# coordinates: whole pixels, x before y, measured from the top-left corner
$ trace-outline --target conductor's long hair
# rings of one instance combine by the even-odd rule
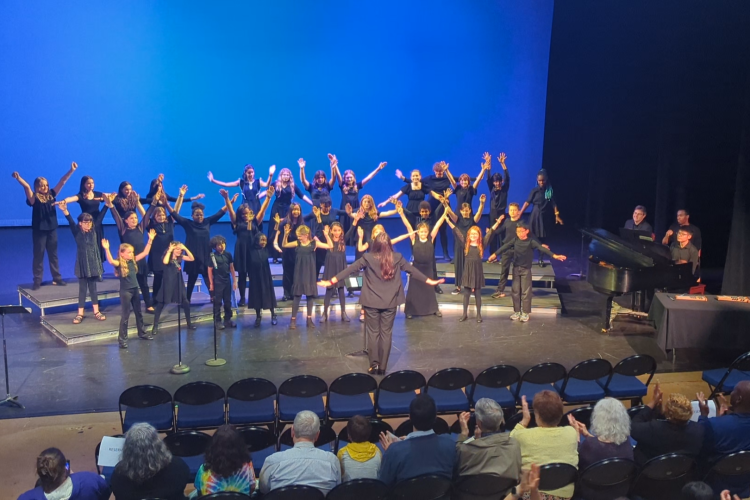
[[[465,255],[468,255],[471,245],[470,240],[470,236],[472,232],[476,232],[478,236],[477,247],[481,259],[483,255],[483,247],[482,234],[481,229],[477,226],[471,226],[468,230],[466,234],[465,245],[465,250],[464,248]]]
[[[384,280],[389,281],[395,277],[395,269],[393,259],[393,248],[391,240],[387,233],[383,232],[375,237],[372,243],[371,251],[379,261],[380,265],[381,274]]]

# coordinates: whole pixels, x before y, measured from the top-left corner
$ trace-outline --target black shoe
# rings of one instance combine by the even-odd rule
[[[120,349],[127,349],[128,347],[128,346],[127,342],[120,341],[119,344]]]
[[[309,327],[315,327],[315,325],[311,317],[307,317],[306,326]]]
[[[150,334],[152,337],[157,335],[158,333],[158,326],[156,325],[154,325],[151,330]]]
[[[442,294],[444,293],[440,285],[436,285],[435,290],[436,293],[438,294]]]
[[[463,322],[467,320],[468,318],[468,316],[467,315],[463,315],[460,319],[459,317],[459,322]]]
[[[51,283],[54,285],[59,286],[67,286],[67,284],[64,280],[60,279],[59,280],[55,280]]]
[[[255,329],[261,325],[261,316],[256,316],[256,317],[254,324]]]
[[[342,311],[341,315],[340,316],[342,322],[349,322],[351,321],[345,311]]]
[[[240,300],[237,304],[237,306],[238,308],[243,307],[245,307],[246,304],[244,300]]]
[[[140,333],[139,332],[138,336],[140,339],[147,340],[154,340],[154,337],[148,333],[144,332]]]
[[[197,328],[197,327],[194,323],[190,322],[187,323],[187,328],[190,330],[196,330]]]
[[[236,323],[230,320],[225,320],[223,324],[224,327],[227,328],[234,328],[237,326]]]
[[[353,292],[351,291],[349,291],[347,297],[350,298],[354,298],[355,296]]]
[[[41,283],[34,283],[32,287],[32,290],[39,290],[41,287]]]
[[[271,320],[272,325],[277,325],[278,321],[278,320],[276,315],[272,315],[272,322]]]

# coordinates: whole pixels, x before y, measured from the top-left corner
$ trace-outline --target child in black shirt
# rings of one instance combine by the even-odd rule
[[[226,251],[226,239],[221,235],[212,237],[209,243],[214,250],[207,261],[210,290],[214,298],[213,301],[214,321],[217,329],[223,329],[227,327],[235,327],[236,325],[231,319],[233,313],[232,309],[231,298],[233,291],[237,289],[237,281],[233,279],[235,273],[232,255]],[[224,323],[221,322],[221,312],[222,302],[224,307]]]

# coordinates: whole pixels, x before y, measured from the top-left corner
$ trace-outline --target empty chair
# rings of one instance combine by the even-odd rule
[[[230,386],[227,392],[227,415],[228,423],[235,425],[250,425],[273,424],[276,420],[276,412],[275,405],[277,393],[277,388],[272,382],[261,378],[247,378],[236,382]]]
[[[604,378],[609,376],[612,370],[612,367],[608,360],[598,358],[587,360],[579,363],[570,370],[563,381],[559,381],[554,384],[555,388],[560,394],[564,402],[574,404],[580,403],[595,402],[601,399],[605,396],[604,390],[597,382],[598,379]]]
[[[487,474],[478,474],[476,475],[462,475],[457,478],[453,484],[453,493],[451,498],[457,500],[493,500],[505,498],[507,494],[513,487],[517,485],[517,481],[513,479]]]
[[[360,373],[350,373],[339,377],[330,384],[327,400],[328,416],[331,421],[345,420],[356,415],[371,417],[375,415],[375,410],[372,395],[377,389],[377,382],[371,375]]]
[[[322,421],[326,417],[323,396],[327,393],[328,387],[326,383],[319,377],[307,375],[300,375],[288,379],[279,386],[278,393],[278,416],[279,422],[286,423],[293,422],[295,417],[300,411],[306,410],[314,412]]]
[[[448,368],[439,371],[430,377],[427,383],[426,391],[435,401],[438,414],[459,413],[470,410],[470,402],[467,393],[471,391],[474,380],[473,376],[470,371],[463,368]]]
[[[407,419],[399,425],[396,430],[394,434],[398,437],[403,437],[409,434],[414,431],[413,425],[409,419]],[[445,420],[439,417],[437,417],[433,426],[433,431],[437,434],[448,434],[451,432],[450,428]]]
[[[258,476],[267,457],[277,451],[277,441],[275,436],[270,430],[260,427],[246,427],[238,430],[250,452],[256,476]]]
[[[357,479],[342,483],[329,492],[326,497],[327,500],[385,500],[388,495],[388,487],[381,481],[374,479]]]
[[[331,452],[335,452],[336,435],[331,426],[321,425],[319,435],[314,444],[316,448],[319,448]],[[292,428],[288,427],[279,437],[279,444],[278,448],[282,451],[293,447]]]
[[[636,464],[631,460],[619,458],[610,458],[593,463],[579,474],[576,494],[587,500],[610,500],[622,497],[626,497],[630,489],[637,470]]]
[[[511,386],[511,391],[514,393],[517,403],[520,404],[523,396],[525,396],[530,404],[535,395],[542,390],[551,390],[557,392],[553,384],[558,381],[564,379],[566,375],[566,370],[561,364],[555,363],[541,363],[530,368],[523,374],[520,380],[515,387]]]
[[[319,489],[308,486],[300,485],[295,485],[291,486],[286,486],[272,490],[263,496],[263,500],[322,500],[326,497]]]
[[[706,399],[712,399],[718,394],[727,393],[731,393],[738,382],[745,380],[750,380],[750,351],[738,357],[734,361],[728,368],[724,369],[723,368],[704,371],[701,378],[708,384],[712,394]]]
[[[177,430],[194,429],[208,429],[217,427],[224,424],[226,419],[225,412],[225,392],[219,385],[209,382],[192,382],[179,387],[174,395],[174,402],[176,413],[175,425]]]
[[[572,410],[566,413],[563,417],[560,424],[564,426],[569,424],[568,415],[572,415],[577,421],[582,423],[588,428],[590,428],[591,422],[591,418],[593,410],[593,406],[587,406]]]
[[[170,452],[175,456],[182,458],[188,466],[192,477],[197,473],[200,467],[204,462],[204,455],[212,437],[202,432],[194,431],[178,431],[172,434],[168,434],[163,440]]]
[[[445,477],[437,475],[422,475],[397,483],[393,488],[390,495],[390,499],[395,500],[438,500],[447,496],[451,488],[451,480]]]
[[[576,482],[578,472],[576,468],[570,464],[560,463],[553,463],[544,465],[540,467],[540,476],[539,491],[548,492],[558,490]]]
[[[633,404],[641,404],[643,395],[644,397],[648,391],[648,386],[656,370],[656,362],[653,357],[646,355],[635,355],[624,359],[615,365],[608,377],[600,378],[597,382],[604,390],[606,396],[621,399],[628,399],[632,400]],[[648,374],[648,378],[645,384],[635,377]]]
[[[173,429],[174,423],[174,416],[172,402],[172,396],[167,390],[157,386],[149,385],[141,385],[129,388],[122,392],[119,398],[119,413],[121,421],[122,432],[124,433],[135,423],[148,423],[159,431],[169,431]],[[125,413],[123,416],[123,407],[125,407]]]
[[[479,399],[486,398],[494,400],[503,408],[514,408],[516,404],[515,396],[508,388],[516,384],[520,379],[520,373],[517,368],[509,365],[497,365],[486,369],[477,376],[474,382],[471,392],[471,401],[473,406]]]
[[[426,384],[424,376],[418,372],[410,370],[403,370],[387,375],[382,379],[376,392],[375,401],[376,410],[379,415],[386,416],[401,416],[408,415],[411,402],[416,396],[415,391],[423,389]]]
[[[694,458],[687,455],[674,453],[653,458],[644,464],[636,479],[633,489],[633,494],[646,499],[673,500],[680,500],[682,487],[692,480],[692,475],[694,467]]]

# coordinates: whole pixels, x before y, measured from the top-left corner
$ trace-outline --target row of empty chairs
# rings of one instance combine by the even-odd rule
[[[329,385],[321,378],[309,375],[293,376],[277,387],[267,379],[249,378],[234,382],[226,392],[219,385],[209,382],[194,382],[183,385],[172,395],[165,389],[151,385],[130,387],[119,396],[119,409],[123,433],[136,422],[146,422],[163,431],[211,429],[227,423],[238,426],[255,425],[278,425],[292,422],[300,410],[314,411],[323,421],[343,421],[355,415],[370,417],[395,417],[408,416],[409,405],[418,392],[427,392],[435,401],[439,415],[454,414],[470,410],[478,399],[491,398],[513,414],[524,396],[531,402],[535,394],[543,390],[557,391],[567,405],[593,403],[605,397],[625,399],[640,403],[656,370],[656,361],[648,355],[635,355],[622,360],[613,367],[606,359],[591,359],[579,363],[569,370],[557,363],[540,363],[522,373],[512,365],[496,365],[482,371],[476,378],[465,368],[449,368],[438,371],[427,380],[418,372],[410,370],[397,371],[386,376],[378,383],[372,376],[362,373],[351,373],[340,376]],[[645,383],[637,377],[646,376]]]

